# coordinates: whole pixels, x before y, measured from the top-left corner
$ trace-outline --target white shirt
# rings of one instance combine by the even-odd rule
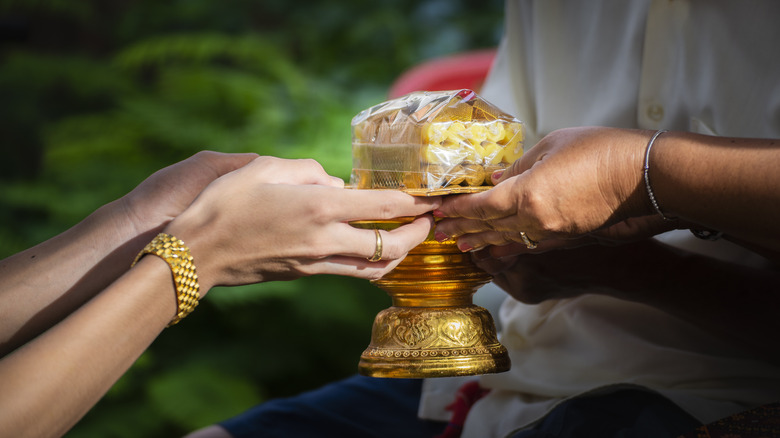
[[[495,64],[480,95],[526,123],[526,148],[534,145],[541,137],[558,128],[591,125],[631,128],[682,130],[729,136],[780,138],[780,3],[776,0],[508,0],[506,7],[507,28]],[[499,313],[502,343],[509,349],[513,368],[506,373],[481,377],[481,384],[494,390],[471,408],[462,437],[503,437],[533,422],[565,398],[622,385],[637,385],[663,394],[703,422],[710,422],[753,406],[780,400],[780,369],[745,356],[739,349],[681,319],[644,305],[590,294],[571,299],[550,301],[532,307],[507,298]],[[755,265],[765,262],[761,257],[725,241],[704,242],[681,230],[657,237],[669,244],[736,263]],[[440,403],[462,379],[426,380],[419,414],[426,418],[448,418]]]

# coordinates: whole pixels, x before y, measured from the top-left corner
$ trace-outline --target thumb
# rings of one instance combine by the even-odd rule
[[[495,185],[508,179],[521,174],[531,168],[535,163],[543,158],[545,154],[536,154],[529,152],[513,162],[509,167],[495,171],[491,176],[493,184]]]

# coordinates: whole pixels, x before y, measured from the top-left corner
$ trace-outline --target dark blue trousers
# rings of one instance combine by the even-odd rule
[[[641,438],[674,438],[691,431],[702,424],[664,397],[654,393],[638,389],[624,389],[601,395],[585,396],[567,400],[559,405],[532,429],[515,433],[511,438],[553,438],[576,437]]]
[[[236,438],[263,437],[301,437],[348,438],[352,437],[431,438],[443,431],[447,423],[421,420],[417,416],[422,381],[414,379],[386,379],[355,376],[294,397],[268,401],[220,424]],[[634,389],[624,389],[606,394],[579,397],[562,403],[532,429],[516,433],[512,438],[567,438],[571,437],[594,438],[674,438],[700,425],[696,420],[667,399],[651,392]]]
[[[291,398],[270,400],[220,424],[236,438],[263,437],[296,438],[300,437],[349,438],[391,437],[396,438],[431,438],[442,431],[447,423],[421,420],[416,417],[421,393],[422,380],[410,379],[373,378],[361,376],[355,376]]]

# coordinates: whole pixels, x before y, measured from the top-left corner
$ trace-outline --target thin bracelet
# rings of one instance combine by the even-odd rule
[[[647,192],[652,205],[657,213],[666,221],[671,221],[677,219],[668,217],[661,210],[651,187],[649,176],[649,162],[650,152],[654,143],[658,136],[667,131],[665,130],[657,130],[649,141],[646,148],[643,173]]]

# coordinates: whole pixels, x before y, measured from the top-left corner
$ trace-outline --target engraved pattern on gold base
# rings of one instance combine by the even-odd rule
[[[371,282],[387,292],[393,300],[393,306],[380,312],[375,318],[370,344],[361,356],[358,370],[360,374],[376,377],[416,378],[473,375],[509,371],[510,363],[507,351],[497,340],[494,321],[486,309],[472,304],[472,296],[478,289],[492,278],[473,263],[469,254],[462,253],[452,241],[440,242],[430,238],[412,250],[402,263],[381,279]],[[391,229],[412,219],[403,218],[391,221],[363,221],[352,223],[356,227]]]
[[[494,373],[510,369],[507,351],[497,340],[492,318],[486,309],[473,305],[459,307],[391,307],[380,312],[375,319],[371,343],[361,356],[358,373],[376,377],[392,377],[405,378],[455,376]]]

